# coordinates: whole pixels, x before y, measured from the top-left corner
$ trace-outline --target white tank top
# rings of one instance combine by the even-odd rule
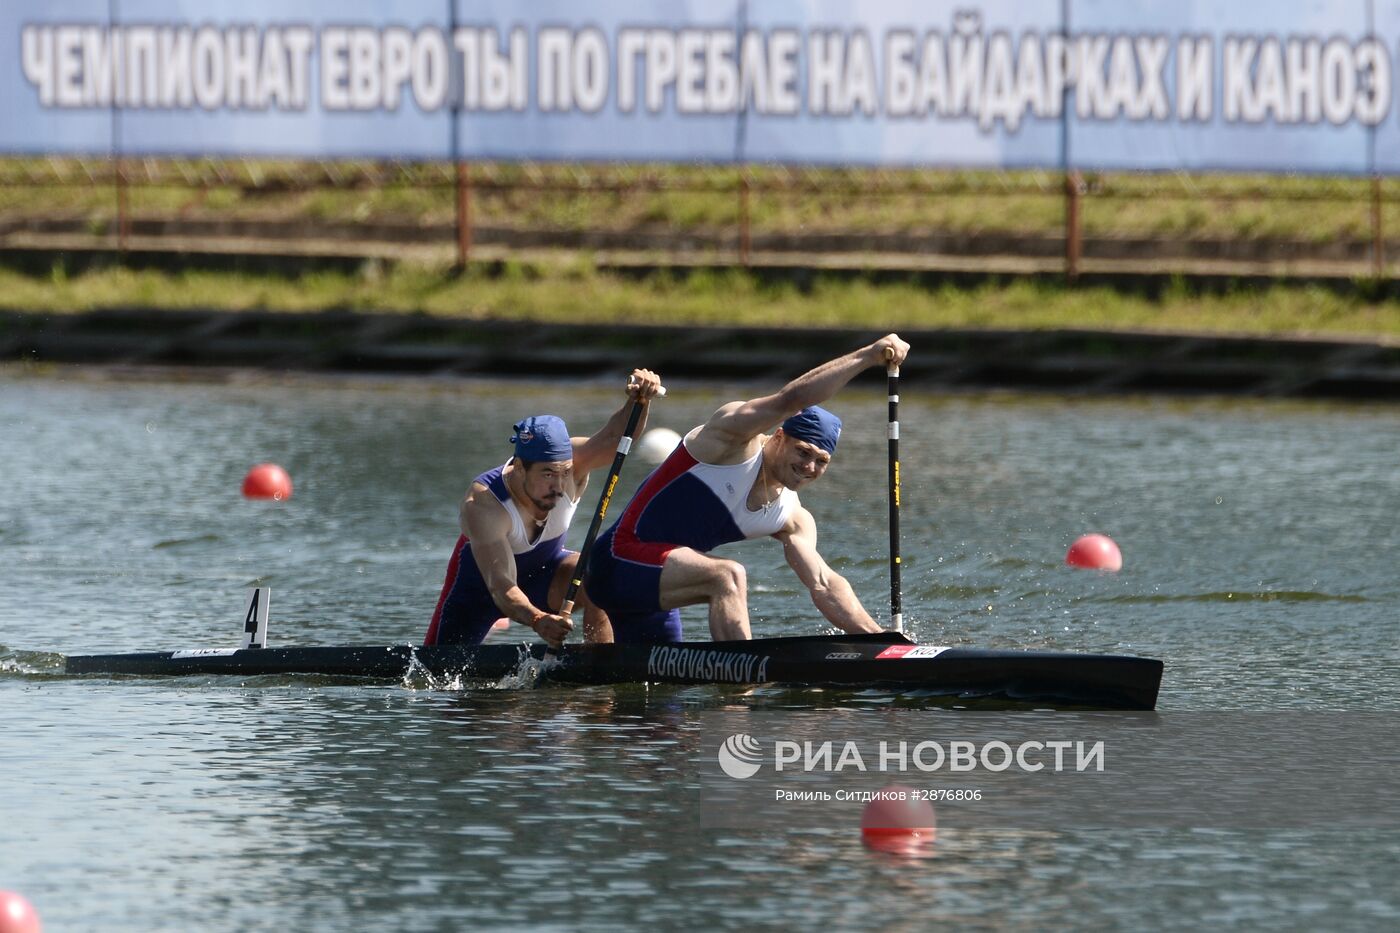
[[[538,528],[533,518],[523,515],[506,486],[503,472],[508,463],[498,471],[492,471],[495,475],[485,483],[502,505],[510,519],[511,525],[507,538],[515,555],[525,554],[541,544],[561,537],[566,534],[580,500],[570,498],[567,492],[548,514],[545,523],[533,537],[526,530]]]
[[[761,449],[753,457],[739,464],[717,465],[696,461],[688,472],[705,484],[727,509],[730,517],[745,539],[752,539],[776,534],[786,526],[793,511],[801,505],[796,491],[783,487],[776,499],[755,510],[750,510],[747,504],[749,493],[760,475],[763,455]]]

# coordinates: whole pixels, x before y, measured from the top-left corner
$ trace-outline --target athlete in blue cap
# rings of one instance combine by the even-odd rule
[[[564,538],[592,470],[611,464],[634,399],[647,403],[660,390],[660,377],[647,369],[634,370],[627,386],[628,400],[592,438],[571,438],[563,420],[553,415],[535,415],[516,423],[511,438],[515,454],[506,464],[474,478],[458,515],[462,531],[449,564],[446,579],[424,644],[481,644],[497,618],[502,616],[533,628],[546,642],[558,646],[573,627],[569,619],[557,613],[577,562],[578,553],[564,549]],[[607,617],[580,592],[586,640],[612,641]],[[636,432],[645,424],[645,409]]]
[[[880,631],[846,580],[830,568],[816,549],[816,522],[798,500],[797,490],[822,475],[835,452],[841,429],[841,419],[819,406],[865,368],[903,362],[910,346],[893,333],[872,344],[828,362],[795,379],[774,395],[722,405],[704,424],[690,431],[672,454],[644,482],[618,521],[598,538],[587,569],[590,598],[609,615],[614,638],[619,642],[668,642],[681,640],[679,606],[708,604],[710,633],[715,640],[750,639],[745,570],[741,564],[708,554],[715,546],[770,535],[782,543],[786,558],[825,619],[845,632]]]

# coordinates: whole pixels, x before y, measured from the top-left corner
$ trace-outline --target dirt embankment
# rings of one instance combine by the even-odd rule
[[[157,311],[130,309],[59,315],[0,313],[0,360],[36,365],[63,363],[99,364],[127,371],[156,367],[197,367],[212,377],[229,369],[463,377],[607,377],[634,365],[647,365],[678,379],[786,379],[869,338],[865,330],[581,325],[473,321],[398,314]],[[1077,394],[1123,393],[1222,394],[1253,396],[1400,401],[1400,347],[1371,342],[1073,331],[938,330],[901,332],[920,348],[903,370],[920,389],[981,390],[999,388]]]

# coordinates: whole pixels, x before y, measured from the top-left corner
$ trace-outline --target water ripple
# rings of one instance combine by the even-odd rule
[[[1233,590],[1202,593],[1170,594],[1155,593],[1141,594],[1121,594],[1096,598],[1098,602],[1124,604],[1216,603],[1241,602],[1272,602],[1295,603],[1330,602],[1361,604],[1372,602],[1369,597],[1353,594],[1339,594],[1311,591],[1266,590],[1262,591]]]

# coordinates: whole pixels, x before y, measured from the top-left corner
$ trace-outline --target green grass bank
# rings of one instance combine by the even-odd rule
[[[671,165],[544,165],[485,163],[470,166],[472,223],[483,226],[576,231],[732,229],[746,210],[754,234],[842,232],[1059,234],[1064,228],[1065,202],[1063,176],[1049,171],[868,170],[754,165],[735,167]],[[451,224],[456,214],[455,169],[451,165],[362,162],[317,163],[252,160],[129,160],[122,163],[128,209],[133,216],[310,221],[350,225],[371,222]],[[1367,240],[1372,234],[1372,182],[1369,178],[1162,173],[1093,173],[1083,176],[1082,234],[1093,237],[1279,239],[1318,243],[1336,239]],[[107,160],[55,159],[0,159],[0,218],[58,216],[84,218],[95,232],[110,229],[116,210],[115,165]],[[1383,231],[1400,231],[1400,178],[1380,181],[1380,223]],[[748,184],[748,199],[738,197],[741,184]]]
[[[1070,287],[1047,280],[1013,279],[968,286],[926,286],[918,283],[815,274],[800,284],[768,279],[740,269],[698,271],[684,277],[663,271],[636,278],[598,270],[582,255],[569,262],[470,267],[467,271],[408,263],[366,262],[359,271],[313,271],[285,274],[197,270],[167,271],[109,266],[71,272],[60,262],[44,273],[26,272],[0,264],[0,309],[62,313],[118,308],[310,311],[335,310],[394,312],[462,318],[610,324],[674,324],[808,327],[903,328],[1086,329],[1291,336],[1400,337],[1400,300],[1370,298],[1365,288],[1346,290],[1291,284],[1201,292],[1179,282],[1151,296],[1105,287]]]

